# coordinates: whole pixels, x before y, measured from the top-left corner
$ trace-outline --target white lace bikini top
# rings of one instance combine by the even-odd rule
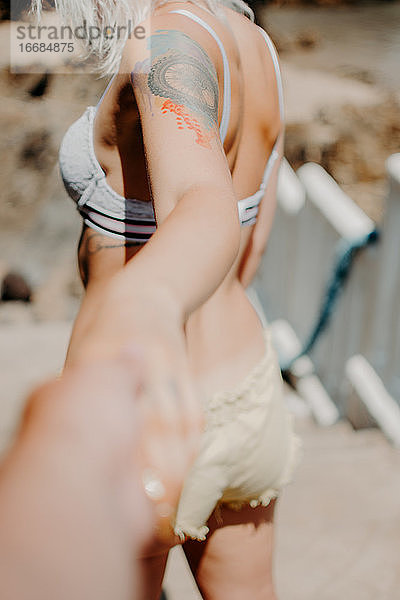
[[[96,106],[89,106],[81,117],[70,126],[61,143],[59,155],[60,172],[67,192],[76,203],[85,223],[90,227],[104,234],[135,243],[145,243],[155,231],[156,223],[152,202],[126,198],[116,193],[107,183],[106,176],[95,155],[93,140],[93,123],[97,109],[112,82],[111,80]],[[250,196],[238,201],[239,218],[242,226],[253,225],[256,220],[259,205],[265,193],[274,164],[279,157],[278,146],[282,134],[281,130],[266,164],[261,183],[258,190]],[[225,49],[220,39],[210,25],[193,13],[183,9],[168,11],[183,15],[193,20],[206,29],[215,40],[221,52],[223,61],[224,79],[223,107],[220,128],[220,136],[223,144],[227,133],[230,116],[231,102],[231,82],[229,65]],[[282,82],[277,55],[272,42],[267,34],[262,28],[258,27],[265,40],[274,64],[278,90],[281,124],[284,118]]]

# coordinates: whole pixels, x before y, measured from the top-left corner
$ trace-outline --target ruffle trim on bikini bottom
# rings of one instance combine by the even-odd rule
[[[204,541],[210,529],[205,525],[199,527],[183,526],[179,526],[175,527],[174,532],[181,540],[183,543],[189,536],[191,539],[195,539],[199,541]]]
[[[248,505],[254,508],[261,505],[264,506],[268,506],[273,499],[278,497],[284,487],[293,481],[293,474],[300,462],[303,456],[303,443],[300,437],[293,433],[292,436],[291,445],[288,459],[279,481],[272,487],[268,488],[258,496],[252,499],[226,501],[220,501],[223,505],[234,510],[240,510],[243,506]],[[293,415],[288,413],[288,418],[292,421],[293,419]]]
[[[256,498],[248,500],[231,501],[221,502],[221,505],[225,506],[233,510],[239,510],[248,505],[253,508],[255,508],[258,506],[268,506],[273,499],[278,497],[280,490],[273,488],[269,488],[261,494]]]
[[[230,501],[222,501],[214,508],[218,520],[222,523],[220,512],[221,505],[237,511],[248,505],[254,508],[261,505],[265,507],[269,505],[272,499],[278,497],[280,490],[273,488],[269,488],[256,498],[250,500]],[[183,543],[188,537],[200,541],[206,540],[209,529],[206,525],[198,527],[184,526],[175,527],[174,532],[181,540]]]
[[[243,506],[248,505],[252,507],[263,506],[268,506],[272,499],[277,498],[284,487],[293,481],[293,475],[303,456],[303,443],[300,437],[293,432],[293,427],[294,415],[288,412],[287,416],[292,430],[290,448],[287,461],[284,469],[278,481],[275,485],[268,488],[256,498],[243,500],[221,501],[221,504],[235,510],[240,510]]]

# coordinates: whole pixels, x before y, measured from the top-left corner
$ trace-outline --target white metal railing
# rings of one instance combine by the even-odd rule
[[[278,204],[275,222],[255,286],[269,320],[286,319],[300,340],[305,342],[317,320],[324,294],[339,250],[369,236],[375,230],[375,224],[343,191],[321,166],[309,163],[300,168],[296,175],[285,160],[281,170],[278,188]],[[387,164],[390,185],[385,218],[378,243],[365,248],[356,255],[349,277],[338,300],[329,327],[318,339],[310,354],[316,371],[328,393],[335,401],[341,412],[345,414],[349,388],[345,365],[353,355],[363,355],[377,372],[391,396],[400,402],[400,154],[389,157]]]
[[[368,346],[365,350],[364,354],[376,369],[390,392],[396,399],[400,400],[400,153],[391,156],[387,162],[387,168],[389,179],[389,189],[386,204],[380,245],[375,274],[377,283],[375,291],[375,300]]]

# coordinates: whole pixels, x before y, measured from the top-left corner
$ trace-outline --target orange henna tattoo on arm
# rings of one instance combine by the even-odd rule
[[[199,121],[195,118],[190,116],[183,106],[175,103],[168,99],[163,104],[161,109],[163,114],[170,112],[177,114],[176,119],[178,129],[182,130],[186,127],[192,130],[196,133],[196,143],[206,148],[210,148],[210,144],[209,142],[212,134],[202,131]]]

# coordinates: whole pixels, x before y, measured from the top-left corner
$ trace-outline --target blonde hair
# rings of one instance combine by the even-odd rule
[[[172,0],[54,0],[55,8],[64,24],[68,26],[73,30],[84,25],[87,31],[96,31],[96,37],[92,39],[88,37],[82,40],[85,59],[93,59],[95,72],[103,76],[116,72],[119,67],[123,49],[131,31],[145,19],[152,10]],[[246,16],[254,22],[254,14],[252,10],[244,0],[204,0],[210,11],[217,16],[224,19],[224,15],[221,9],[222,4]],[[44,0],[32,0],[31,11],[40,19]],[[106,33],[110,27],[118,31],[118,35],[109,37]],[[202,6],[197,0],[188,0],[193,3]]]

